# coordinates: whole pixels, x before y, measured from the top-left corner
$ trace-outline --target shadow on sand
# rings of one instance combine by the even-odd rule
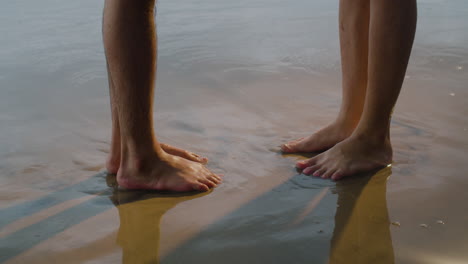
[[[89,260],[115,251],[115,240],[122,249],[123,254],[122,263],[294,263],[374,263],[389,264],[394,263],[394,258],[386,200],[386,182],[391,173],[391,168],[386,168],[377,172],[324,186],[324,181],[317,179],[311,179],[299,174],[283,184],[251,201],[205,228],[196,235],[163,256],[159,255],[160,235],[160,222],[163,215],[179,203],[206,195],[198,193],[174,194],[138,191],[126,191],[115,188],[109,188],[101,191],[93,190],[97,180],[101,186],[104,180],[103,175],[93,177],[95,182],[86,187],[82,184],[77,185],[76,193],[98,195],[92,199],[0,239],[0,247],[4,253],[0,263],[20,254],[35,245],[91,217],[115,207],[119,210],[120,226],[117,235],[113,235],[83,246],[59,253],[64,256],[78,256],[82,260]],[[115,184],[113,176],[108,174],[105,179],[110,187]],[[316,182],[310,187],[298,185],[297,181]],[[64,199],[50,194],[46,200]],[[4,211],[13,217],[13,207]]]
[[[120,220],[120,228],[117,241],[123,250],[123,263],[279,263],[330,263],[334,264],[373,263],[389,264],[394,263],[394,258],[386,200],[386,182],[391,173],[391,168],[386,168],[377,172],[339,182],[330,194],[326,188],[320,190],[307,190],[314,194],[311,199],[292,200],[281,198],[275,190],[265,194],[221,219],[175,249],[166,256],[158,256],[159,234],[159,222],[164,213],[178,203],[199,196],[166,197],[153,197],[146,195],[139,196],[131,193],[114,193],[113,200],[119,210]],[[330,207],[319,203],[332,203],[336,210],[334,227],[330,227]],[[290,209],[277,208],[289,204]],[[291,194],[296,198],[306,198],[299,195]],[[333,193],[337,193],[338,199],[333,199]],[[310,214],[304,216],[305,211]]]

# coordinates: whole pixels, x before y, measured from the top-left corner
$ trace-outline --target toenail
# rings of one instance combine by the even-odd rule
[[[300,161],[296,163],[299,165],[306,165],[306,162],[304,161]]]

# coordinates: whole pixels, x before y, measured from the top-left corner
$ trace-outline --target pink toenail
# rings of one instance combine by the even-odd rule
[[[310,166],[309,168],[304,169],[303,172],[305,174],[309,174],[311,170]]]
[[[313,175],[313,176],[318,177],[320,176],[320,174],[317,170]]]

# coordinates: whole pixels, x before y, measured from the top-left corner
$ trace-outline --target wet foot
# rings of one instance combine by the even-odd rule
[[[169,154],[181,157],[188,160],[205,164],[208,162],[208,159],[186,150],[175,147],[167,144],[161,143],[160,144],[161,148],[168,154]],[[120,166],[120,149],[118,150],[119,154],[117,155],[110,155],[106,163],[106,168],[108,173],[111,174],[117,174],[118,171]]]
[[[130,160],[121,166],[117,174],[117,181],[120,186],[129,189],[138,189],[181,192],[192,191],[207,191],[221,183],[221,176],[215,174],[208,170],[203,164],[186,159],[179,156],[168,154],[163,152],[159,157],[155,155],[150,158],[139,160],[138,162]]]
[[[389,140],[381,141],[374,141],[364,137],[351,136],[347,139],[337,144],[329,150],[314,157],[297,163],[296,165],[299,169],[303,169],[303,174],[324,178],[330,178],[333,180],[338,180],[344,177],[386,166],[392,162],[392,149]]]
[[[313,152],[323,151],[330,148],[349,137],[352,133],[356,125],[345,125],[344,122],[335,122],[331,124],[311,135],[307,137],[298,139],[295,140],[282,145],[281,149],[283,153]]]

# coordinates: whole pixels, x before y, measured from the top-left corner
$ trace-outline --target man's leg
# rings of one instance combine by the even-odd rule
[[[349,175],[378,168],[391,163],[392,159],[392,151],[389,133],[391,114],[399,94],[404,78],[414,38],[416,26],[417,9],[415,0],[372,0],[370,6],[370,23],[368,81],[366,96],[363,114],[359,123],[352,135],[329,150],[311,159],[298,163],[297,166],[304,169],[303,173],[336,180]]]
[[[114,95],[114,87],[112,77],[110,73],[108,64],[107,63],[108,80],[110,99],[111,108],[112,124],[112,130],[110,148],[109,155],[107,159],[106,166],[107,172],[112,174],[116,174],[120,166],[121,152],[120,124],[119,123],[117,104],[116,99]]]
[[[105,50],[113,87],[113,102],[116,106],[121,140],[121,153],[120,166],[117,176],[118,184],[124,187],[134,189],[149,189],[178,191],[205,190],[215,186],[221,181],[220,177],[212,173],[201,164],[164,152],[153,134],[152,106],[156,68],[157,46],[156,35],[154,21],[154,0],[129,1],[119,0],[106,0],[104,11],[103,29]]]
[[[340,42],[341,50],[342,78],[342,102],[339,114],[334,122],[310,136],[287,143],[282,146],[282,151],[286,153],[295,152],[312,152],[326,150],[350,136],[354,130],[360,119],[363,109],[367,83],[367,74],[368,54],[369,22],[370,4],[369,0],[340,0],[339,23]]]
[[[116,99],[114,95],[115,91],[111,74],[107,64],[108,74],[108,79],[110,98],[111,105],[112,125],[112,132],[109,155],[107,159],[106,166],[107,172],[111,174],[116,174],[120,166],[121,152],[121,147],[120,128],[117,105]],[[166,144],[160,143],[161,148],[167,153],[181,157],[186,159],[204,164],[208,163],[208,159],[200,156],[192,152],[182,149]]]

